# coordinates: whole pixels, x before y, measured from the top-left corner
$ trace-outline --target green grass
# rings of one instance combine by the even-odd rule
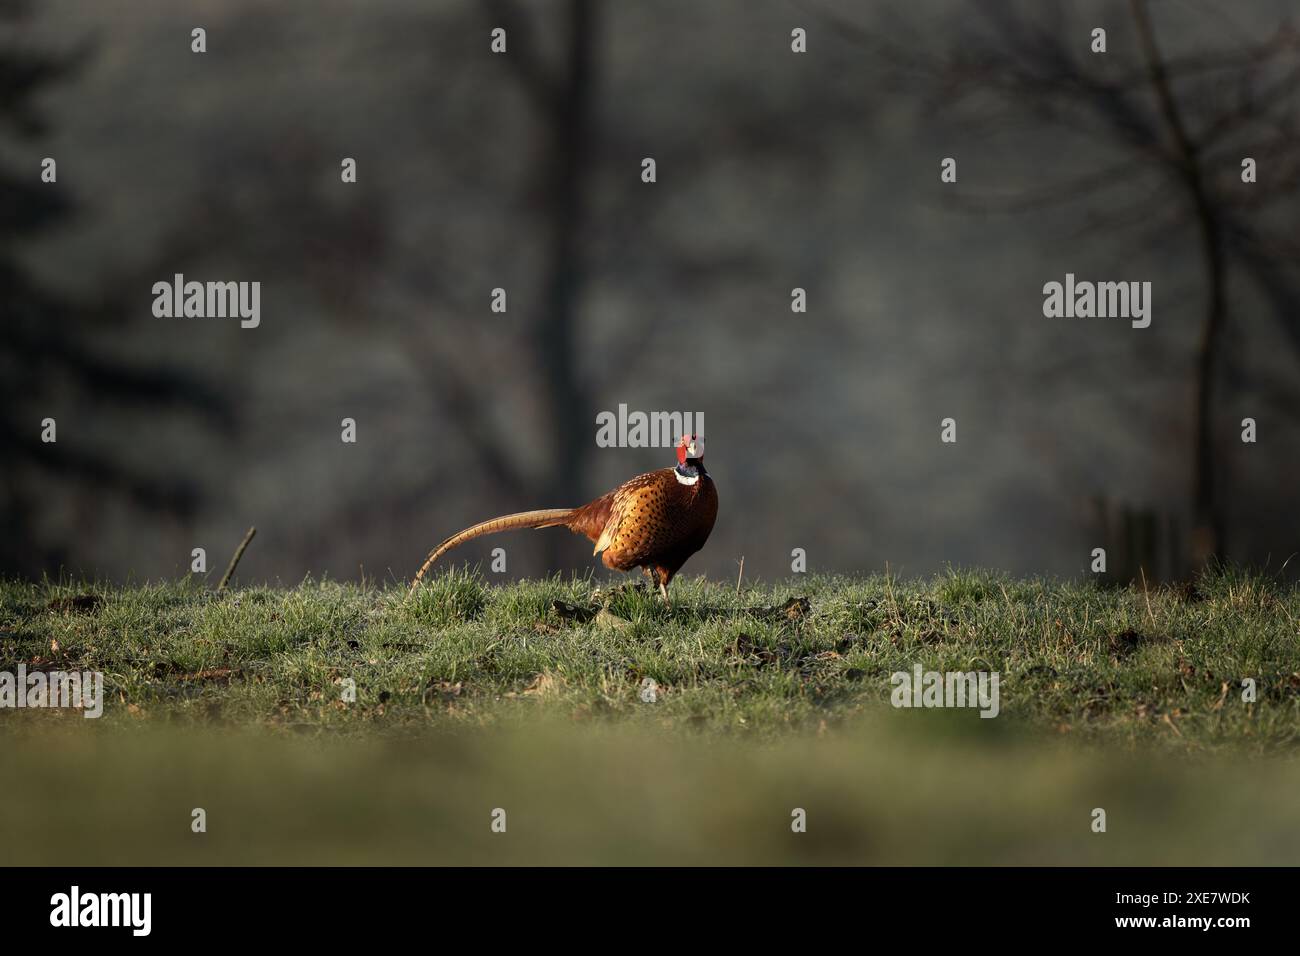
[[[955,572],[927,581],[814,577],[740,592],[696,579],[675,583],[671,611],[644,589],[557,578],[497,587],[463,571],[437,577],[408,601],[404,589],[309,581],[291,589],[252,588],[216,594],[192,582],[122,588],[19,583],[0,584],[0,663],[103,671],[111,694],[104,720],[256,725],[305,732],[376,734],[461,725],[487,726],[554,717],[766,739],[835,725],[884,711],[903,721],[926,717],[889,708],[890,674],[902,670],[987,670],[1001,673],[1001,715],[981,732],[1023,731],[1067,735],[1109,745],[1151,744],[1178,751],[1262,752],[1292,749],[1300,738],[1300,593],[1258,577],[1230,574],[1205,577],[1193,589],[1111,589]],[[85,593],[103,598],[97,607],[68,607],[63,599]],[[643,703],[640,690],[647,677],[657,684],[657,700]],[[805,613],[786,614],[783,605],[804,596],[810,603]],[[1257,701],[1242,701],[1244,678],[1257,681]],[[356,682],[356,704],[341,700],[344,680]]]
[[[102,719],[54,710],[0,710],[0,741],[12,785],[0,813],[0,842],[13,862],[622,862],[1297,863],[1300,808],[1288,798],[1300,777],[1300,591],[1263,577],[1230,572],[1205,576],[1192,588],[1114,589],[955,571],[926,581],[808,577],[742,591],[697,579],[675,581],[671,611],[648,591],[585,579],[553,579],[498,586],[461,571],[440,575],[409,600],[404,589],[308,581],[294,588],[248,588],[217,594],[194,582],[124,586],[0,582],[0,666],[103,671],[107,687]],[[982,721],[976,711],[896,709],[890,705],[891,673],[922,668],[1000,672],[1000,716]],[[499,805],[510,811],[509,835],[490,833],[489,812]],[[193,806],[209,810],[210,833],[189,832]],[[790,834],[791,808],[808,810],[808,834]],[[1108,810],[1108,833],[1091,832],[1091,810]],[[1242,700],[1244,678],[1256,680],[1256,700]],[[346,680],[356,682],[356,702],[342,699]],[[654,701],[641,695],[646,678],[658,686]]]

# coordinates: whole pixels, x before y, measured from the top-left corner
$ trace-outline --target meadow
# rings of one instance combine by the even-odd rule
[[[641,586],[574,577],[494,585],[473,572],[445,571],[408,600],[405,585],[319,581],[216,592],[196,581],[116,586],[85,581],[0,584],[0,669],[102,671],[105,714],[91,721],[72,710],[0,710],[7,796],[0,813],[0,845],[12,863],[1293,863],[1300,861],[1300,810],[1286,796],[1300,780],[1300,591],[1264,576],[1222,570],[1177,587],[1119,588],[955,570],[929,579],[811,577],[740,587],[697,579],[674,581],[672,609]],[[998,673],[1000,700],[994,720],[971,708],[895,708],[892,674],[922,670]],[[193,832],[193,809],[203,807],[207,832]]]

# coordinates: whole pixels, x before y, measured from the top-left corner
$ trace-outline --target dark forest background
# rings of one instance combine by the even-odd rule
[[[1092,547],[1107,546],[1114,576],[1180,577],[1214,556],[1281,569],[1300,544],[1294,491],[1300,446],[1300,27],[1290,2],[715,2],[222,0],[0,0],[0,573],[143,578],[188,574],[191,548],[204,547],[217,573],[248,525],[259,528],[240,577],[295,582],[307,574],[406,579],[446,534],[500,512],[582,503],[637,472],[672,463],[669,449],[598,449],[595,415],[618,408],[703,412],[722,509],[712,540],[686,572],[786,576],[793,547],[807,549],[809,571],[925,573],[953,563],[1068,576],[1087,572]],[[1070,272],[1082,279],[1152,281],[1153,325],[1144,331],[1118,319],[1044,319],[1041,286]],[[190,279],[262,282],[262,326],[244,331],[236,320],[154,318],[151,286],[179,271]],[[591,565],[587,543],[550,531],[483,540],[456,555],[472,562],[505,545],[510,578]],[[940,183],[942,158],[958,160],[958,183]],[[40,182],[42,158],[57,159],[58,183]],[[957,444],[939,442],[943,418],[957,419]],[[507,54],[489,51],[492,28],[507,30]],[[357,159],[358,182],[340,182],[342,158]],[[1241,443],[1241,419],[1257,420],[1258,443]],[[357,444],[340,442],[342,418],[357,420]],[[1243,157],[1258,161],[1258,183],[1241,182]],[[192,28],[207,30],[207,53],[190,52]],[[792,288],[807,290],[807,313],[791,313]],[[656,158],[658,182],[641,182],[642,158]],[[57,443],[40,441],[44,418],[57,419]],[[489,309],[495,287],[507,289],[508,312]],[[807,54],[791,52],[793,29],[807,30]],[[1107,30],[1107,53],[1090,51],[1095,27]]]

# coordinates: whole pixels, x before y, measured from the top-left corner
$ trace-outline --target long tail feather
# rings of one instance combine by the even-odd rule
[[[415,577],[407,597],[415,592],[427,571],[443,554],[468,541],[482,536],[508,530],[541,528],[565,525],[579,509],[543,509],[503,516],[474,525],[446,539],[431,552]]]

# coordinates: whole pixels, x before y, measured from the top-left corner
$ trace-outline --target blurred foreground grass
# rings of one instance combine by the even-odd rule
[[[292,589],[252,588],[216,595],[193,583],[127,587],[0,583],[0,669],[102,670],[107,685],[104,717],[87,721],[75,712],[0,710],[0,863],[994,863],[1199,864],[1300,862],[1300,752],[1300,595],[1267,579],[1232,573],[1207,576],[1193,588],[1141,591],[953,573],[928,581],[822,578],[742,591],[697,580],[675,583],[671,612],[645,591],[560,578],[497,587],[460,572],[442,575],[409,601],[403,589],[309,582]],[[889,674],[920,664],[927,670],[992,670],[1001,673],[1001,715],[986,721],[973,710],[892,709]],[[207,810],[208,833],[190,833],[191,808]],[[807,833],[791,833],[793,808],[807,810]],[[1095,807],[1107,810],[1107,833],[1091,832]],[[491,812],[506,810],[507,833],[491,832]],[[1256,700],[1242,700],[1243,679],[1256,681]],[[341,699],[346,681],[356,682],[356,702]]]
[[[1135,759],[1057,743],[991,742],[952,730],[901,733],[863,726],[821,737],[796,736],[777,744],[740,743],[699,736],[669,738],[632,729],[548,725],[445,733],[419,739],[296,739],[249,731],[223,732],[155,728],[69,733],[66,728],[26,735],[5,745],[6,798],[0,806],[0,856],[6,864],[1108,864],[1295,864],[1300,861],[1300,766],[1292,759],[1249,760]],[[206,810],[207,833],[191,833],[191,810]],[[806,810],[807,833],[790,831],[794,808]],[[1107,833],[1092,833],[1093,811],[1107,812]],[[506,833],[491,832],[492,813],[505,810]]]

